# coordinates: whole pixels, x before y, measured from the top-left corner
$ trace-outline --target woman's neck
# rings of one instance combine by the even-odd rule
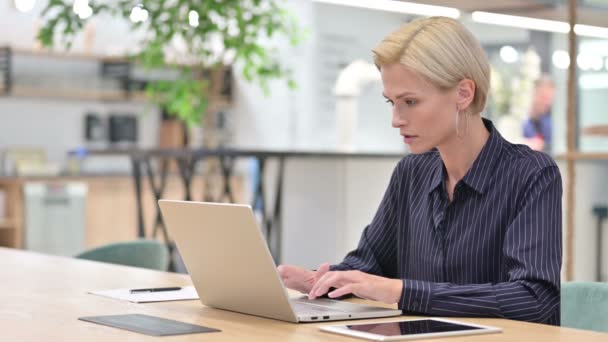
[[[440,153],[443,162],[447,171],[448,179],[448,192],[450,195],[450,199],[455,186],[467,173],[478,156],[489,137],[489,133],[484,124],[480,115],[472,115],[467,118],[469,120],[468,124],[463,124],[466,128],[463,132],[463,136],[459,137],[455,134],[440,146],[437,147]]]

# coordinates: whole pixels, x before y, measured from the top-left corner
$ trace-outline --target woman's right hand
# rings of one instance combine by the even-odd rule
[[[328,263],[324,263],[315,271],[308,270],[298,266],[290,265],[279,265],[277,268],[283,282],[286,287],[300,292],[307,295],[316,283],[323,275],[329,271],[330,266]]]

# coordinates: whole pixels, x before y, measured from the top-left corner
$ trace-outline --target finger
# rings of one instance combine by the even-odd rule
[[[324,263],[320,265],[315,274],[315,278],[318,280],[319,279],[330,270],[330,264],[328,263]]]
[[[337,272],[326,272],[326,273],[322,275],[319,279],[316,280],[311,289],[309,292],[309,299],[313,299],[317,297],[316,293],[322,284],[326,282],[328,278],[332,276],[332,275]]]
[[[313,286],[326,274],[330,271],[330,264],[328,263],[324,263],[319,266],[319,267],[315,272],[313,276],[312,283]]]
[[[328,292],[331,287],[339,287],[343,286],[344,272],[333,272],[330,276],[325,277],[324,281],[318,283],[316,290],[313,294],[316,297],[321,296]]]
[[[303,293],[308,293],[311,287],[314,280],[314,272],[305,269],[297,266],[289,265],[279,265],[277,269],[281,278],[281,279],[286,287],[295,290],[299,291]]]
[[[297,279],[311,277],[315,276],[313,271],[307,270],[301,267],[290,265],[278,265],[277,270],[282,279],[288,279],[292,278]]]
[[[356,295],[360,288],[360,284],[355,283],[352,283],[345,285],[327,294],[330,298],[334,298],[339,297],[349,294],[353,294]]]
[[[358,284],[356,288],[361,290],[361,284],[365,283],[367,274],[359,271],[343,271],[341,272],[335,272],[340,274],[340,278],[328,279],[323,283],[319,285],[318,292],[314,293],[317,296],[321,295],[329,291],[329,288],[333,287],[338,289],[350,284]],[[321,291],[323,292],[321,294],[317,293]],[[328,286],[326,288],[323,286]]]
[[[288,271],[289,266],[287,265],[279,265],[277,268],[277,270],[281,278],[284,279],[288,278],[289,270]]]

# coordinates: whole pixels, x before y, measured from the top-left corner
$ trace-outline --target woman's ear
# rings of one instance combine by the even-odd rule
[[[474,81],[467,79],[463,79],[457,84],[456,88],[457,104],[459,109],[463,111],[467,111],[470,105],[473,101],[475,94],[475,89],[476,87]]]

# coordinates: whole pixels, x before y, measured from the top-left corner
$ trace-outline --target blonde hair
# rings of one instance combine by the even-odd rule
[[[379,69],[384,65],[400,63],[418,74],[437,87],[444,90],[453,89],[462,79],[471,79],[475,84],[475,94],[467,112],[481,113],[484,109],[490,85],[490,68],[488,58],[477,39],[459,21],[446,17],[430,17],[416,20],[404,25],[396,31],[390,34],[378,45],[373,50],[375,64]]]

